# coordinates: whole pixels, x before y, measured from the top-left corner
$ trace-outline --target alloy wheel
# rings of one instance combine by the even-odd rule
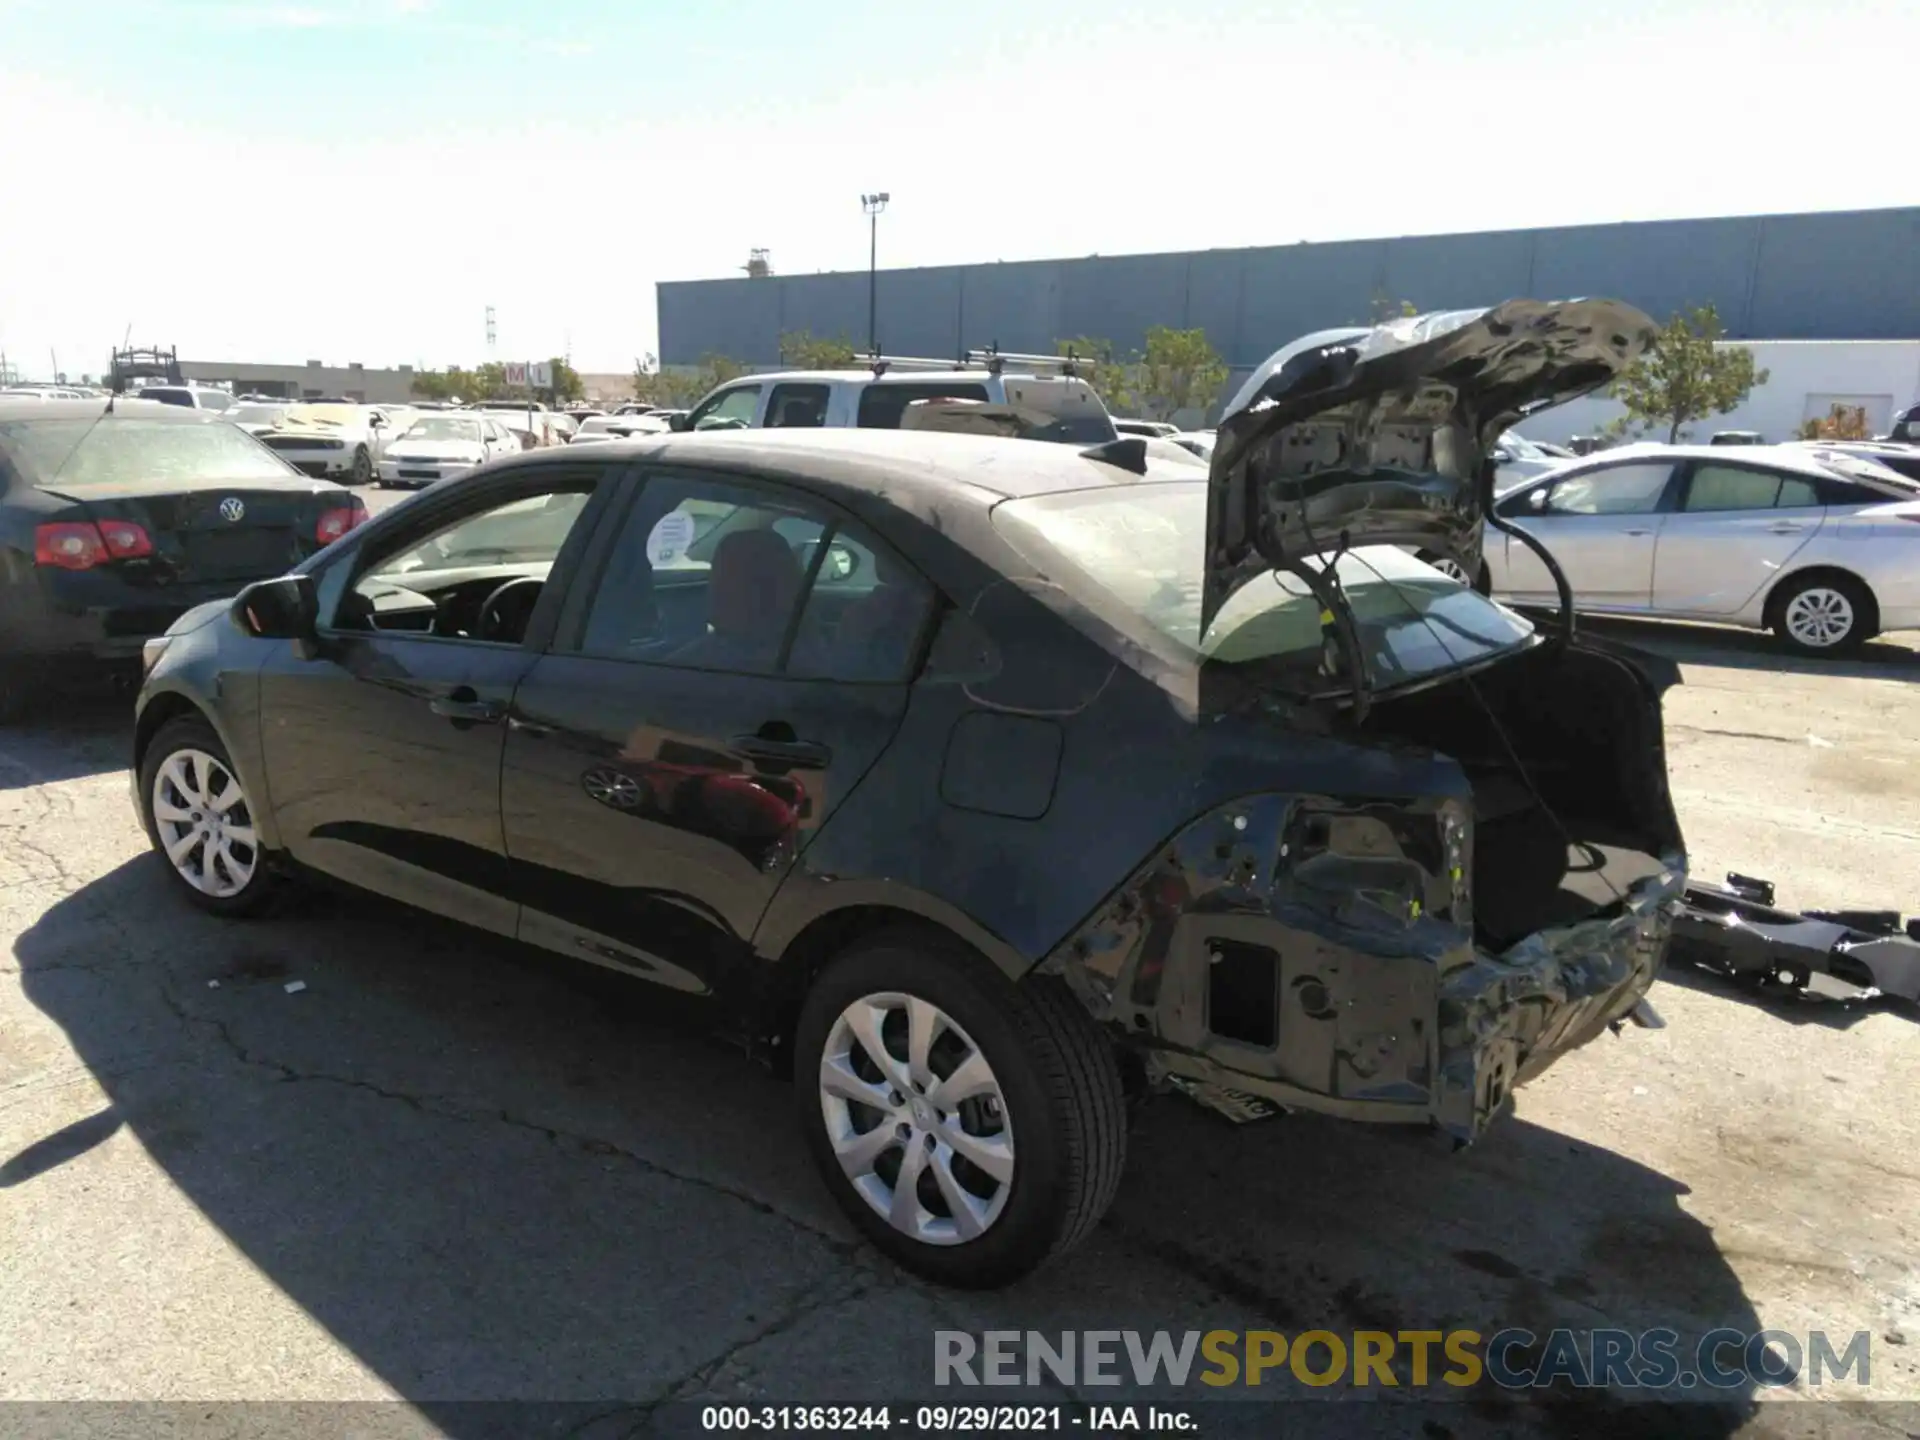
[[[846,1177],[865,1203],[899,1232],[928,1245],[953,1245],[975,1240],[998,1220],[1010,1195],[1014,1172],[1014,1138],[1001,1085],[982,1050],[951,1016],[926,999],[902,993],[884,992],[863,996],[847,1006],[832,1025],[820,1062],[819,1094],[829,1142]]]
[[[1788,633],[1797,642],[1810,648],[1829,648],[1842,642],[1850,635],[1856,622],[1855,609],[1850,599],[1838,590],[1825,587],[1813,587],[1797,593],[1786,605],[1783,618]]]
[[[218,899],[238,895],[252,881],[260,859],[256,832],[241,783],[224,762],[203,750],[185,747],[170,754],[155,774],[150,800],[153,819],[164,852],[178,874],[195,889]]]
[[[1465,586],[1472,586],[1473,579],[1458,561],[1449,556],[1436,556],[1426,561],[1431,568]]]

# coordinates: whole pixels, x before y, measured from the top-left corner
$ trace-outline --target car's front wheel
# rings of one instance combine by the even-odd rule
[[[357,448],[353,458],[349,484],[353,486],[366,486],[373,478],[373,466],[370,453],[365,446]]]
[[[1835,655],[1853,650],[1872,636],[1875,626],[1874,602],[1870,592],[1851,576],[1814,574],[1790,580],[1770,605],[1772,629],[1789,648],[1807,655]]]
[[[1064,986],[1044,976],[1015,985],[970,951],[930,935],[903,932],[866,942],[836,958],[816,981],[802,1008],[795,1048],[797,1100],[810,1149],[836,1201],[871,1242],[906,1268],[942,1284],[982,1289],[1010,1283],[1081,1240],[1109,1207],[1124,1163],[1126,1114],[1120,1075],[1110,1044]]]
[[[141,767],[142,809],[149,837],[181,892],[196,905],[213,913],[232,916],[257,913],[273,898],[278,881],[260,841],[254,808],[216,731],[198,715],[177,717],[163,725],[148,748]]]

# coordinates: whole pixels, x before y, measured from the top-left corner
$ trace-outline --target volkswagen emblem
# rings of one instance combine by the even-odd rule
[[[246,512],[246,508],[242,500],[237,497],[228,497],[219,504],[219,512],[224,519],[230,523],[236,523],[242,520]]]

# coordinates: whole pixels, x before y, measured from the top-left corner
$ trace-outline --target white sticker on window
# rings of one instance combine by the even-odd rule
[[[676,510],[665,515],[655,524],[646,541],[646,552],[649,563],[657,567],[671,564],[683,556],[694,539],[695,525],[693,517],[684,511]]]

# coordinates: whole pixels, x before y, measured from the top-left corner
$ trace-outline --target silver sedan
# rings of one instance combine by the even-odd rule
[[[1843,653],[1883,631],[1920,629],[1920,486],[1873,463],[1834,457],[1822,460],[1797,447],[1676,447],[1644,445],[1612,450],[1561,466],[1500,496],[1494,513],[1543,543],[1565,572],[1579,611],[1707,621],[1771,630],[1794,651],[1817,654]],[[1555,584],[1545,564],[1523,540],[1488,527],[1481,587],[1517,604],[1557,604]]]

